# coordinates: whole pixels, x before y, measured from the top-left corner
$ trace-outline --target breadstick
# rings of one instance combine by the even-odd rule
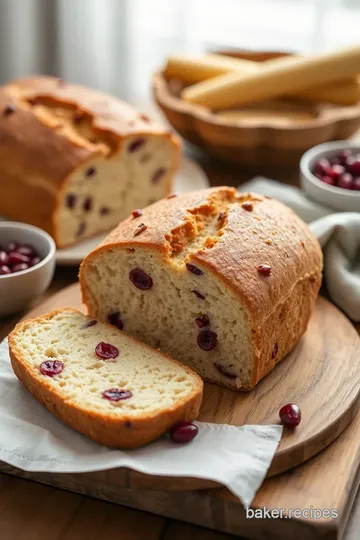
[[[165,76],[169,79],[179,79],[186,83],[195,83],[200,82],[218,75],[236,71],[243,74],[255,72],[265,66],[269,66],[270,62],[279,64],[281,62],[284,64],[290,62],[298,62],[299,56],[285,56],[270,60],[265,63],[261,63],[248,60],[229,57],[224,55],[210,54],[202,57],[189,57],[182,55],[173,55],[168,58],[164,71]],[[305,89],[294,93],[289,92],[289,96],[308,101],[326,101],[334,104],[345,105],[353,105],[357,103],[360,98],[360,81],[355,78],[349,78],[334,83]]]
[[[302,90],[295,94],[289,94],[291,97],[307,101],[325,101],[334,104],[350,106],[357,104],[360,99],[360,81],[355,78],[349,78],[336,82],[338,83],[330,83],[327,85],[323,85],[309,88]]]
[[[189,57],[182,55],[173,55],[168,57],[164,72],[165,76],[169,79],[173,78],[182,80],[186,83],[197,83],[216,76],[222,74],[234,71],[238,71],[242,73],[252,73],[258,69],[257,62],[229,57],[222,55],[211,54],[201,57]]]
[[[284,62],[272,61],[261,69],[253,73],[243,74],[235,72],[224,74],[186,88],[182,93],[182,97],[187,101],[200,104],[213,109],[224,109],[286,94],[292,93],[356,75],[360,70],[360,47],[353,47],[340,51],[319,55],[309,58],[300,58],[295,62],[288,61]]]

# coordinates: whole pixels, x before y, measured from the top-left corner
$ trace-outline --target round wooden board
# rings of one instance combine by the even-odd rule
[[[226,389],[213,384],[206,384],[199,421],[226,423],[238,426],[245,424],[272,424],[278,422],[278,411],[281,406],[289,402],[296,402],[302,410],[302,421],[299,427],[294,430],[284,429],[282,439],[272,463],[268,476],[273,476],[294,467],[307,460],[322,450],[338,437],[356,414],[359,402],[360,378],[360,338],[350,321],[335,307],[325,299],[319,298],[313,315],[306,333],[293,352],[285,359],[249,393],[241,393]],[[195,479],[158,477],[148,476],[132,471],[123,472],[116,476],[120,482],[125,483],[125,487],[157,489],[200,489],[218,487],[214,482]],[[79,284],[74,284],[51,297],[28,313],[25,318],[31,318],[60,307],[73,306],[86,311],[81,302]]]

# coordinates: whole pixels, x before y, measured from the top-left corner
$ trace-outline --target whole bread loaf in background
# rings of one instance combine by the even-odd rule
[[[292,350],[305,331],[320,287],[322,275],[322,253],[319,244],[305,223],[280,202],[253,194],[237,193],[234,189],[224,187],[188,193],[165,199],[144,209],[140,217],[129,216],[82,263],[80,277],[83,299],[93,317],[114,322],[113,313],[117,314],[116,322],[127,332],[162,350],[191,367],[207,380],[233,389],[249,390]]]
[[[60,79],[49,77],[34,77],[13,81],[0,89],[0,214],[11,219],[31,223],[48,231],[55,239],[59,247],[69,245],[112,228],[134,208],[141,207],[162,198],[172,190],[172,181],[179,157],[179,145],[177,139],[164,128],[154,123],[146,116],[124,102],[96,91],[65,83]]]
[[[92,320],[75,309],[65,308],[19,324],[9,336],[9,348],[12,366],[18,378],[40,403],[61,420],[74,429],[107,446],[119,448],[135,448],[156,439],[177,422],[194,420],[198,415],[201,403],[203,384],[200,378],[188,368],[181,365],[170,358],[126,335],[116,328]]]

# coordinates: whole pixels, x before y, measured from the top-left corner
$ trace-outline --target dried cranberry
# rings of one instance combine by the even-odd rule
[[[271,272],[271,267],[267,264],[260,264],[257,269],[259,274],[265,277],[266,277],[270,276]]]
[[[253,204],[249,202],[245,202],[242,204],[242,208],[245,210],[250,212],[253,211]]]
[[[349,173],[344,173],[339,179],[338,183],[338,187],[345,189],[353,189],[353,176]]]
[[[143,215],[143,213],[141,209],[136,209],[132,211],[132,216],[134,219],[139,217]]]
[[[353,188],[354,190],[358,190],[359,192],[360,188],[360,177],[356,178],[355,178],[353,182]]]
[[[134,236],[138,236],[139,235],[147,229],[147,225],[143,224],[145,223],[140,223],[135,230],[134,235]]]
[[[218,221],[220,222],[224,220],[226,216],[225,212],[221,212],[218,217]]]
[[[209,351],[213,350],[216,346],[217,342],[217,335],[216,333],[209,330],[202,330],[199,334],[197,340],[197,342],[199,346],[202,350]]]
[[[115,359],[119,354],[119,352],[118,348],[108,343],[104,342],[100,342],[96,347],[95,349],[96,355],[100,358],[105,360],[110,359]]]
[[[73,209],[75,206],[77,197],[76,196],[76,195],[70,193],[66,195],[66,206],[71,209]]]
[[[3,113],[4,116],[8,116],[15,112],[16,110],[16,106],[13,104],[9,104],[4,108]]]
[[[130,270],[129,277],[130,279],[133,284],[139,289],[144,290],[148,290],[152,287],[153,283],[153,281],[151,277],[142,270],[138,268],[137,268]]]
[[[7,275],[12,273],[10,268],[6,265],[1,265],[0,268],[0,275]]]
[[[322,176],[321,178],[320,176],[320,180],[325,183],[332,186],[336,185],[336,183],[334,179],[329,176]]]
[[[210,322],[208,316],[205,314],[203,314],[201,315],[195,319],[195,322],[199,328],[203,328],[210,325]]]
[[[159,182],[164,175],[166,174],[166,170],[164,167],[160,167],[154,172],[151,178],[151,182],[155,184]]]
[[[347,159],[346,165],[349,172],[355,176],[359,176],[360,174],[360,156],[358,155],[355,157],[351,157]]]
[[[14,251],[16,251],[18,249],[19,245],[18,243],[11,241],[13,242],[9,242],[7,246],[7,251],[8,253]]]
[[[86,212],[91,210],[92,209],[93,201],[92,197],[88,196],[84,201],[83,206],[83,210],[86,211]]]
[[[232,371],[233,365],[229,365],[227,366],[215,362],[214,365],[217,370],[224,376],[230,379],[236,379],[237,375]]]
[[[76,233],[77,236],[80,236],[84,234],[86,228],[86,224],[85,222],[81,222],[79,225],[78,229]]]
[[[44,375],[52,377],[62,372],[64,368],[64,363],[58,360],[48,360],[43,362],[42,362],[39,367],[41,373]]]
[[[124,330],[123,329],[124,326],[120,316],[120,312],[119,311],[115,311],[117,312],[110,313],[107,318],[109,324],[110,324],[116,327],[120,330]]]
[[[332,166],[328,172],[328,176],[337,182],[341,176],[342,175],[345,173],[345,169],[342,165],[336,164]]]
[[[140,113],[139,116],[140,119],[146,123],[151,123],[151,121],[149,117],[145,114],[144,113]]]
[[[116,402],[121,400],[125,400],[131,398],[133,394],[132,395],[132,391],[115,388],[113,388],[103,392],[102,396],[106,399]]]
[[[19,246],[16,250],[17,253],[22,253],[20,254],[25,255],[31,258],[32,258],[38,255],[34,247],[33,246],[24,244],[24,245]]]
[[[314,172],[324,176],[327,175],[329,170],[331,166],[329,160],[325,158],[322,158],[316,163]]]
[[[190,263],[186,263],[186,267],[188,271],[198,276],[203,275],[204,272],[200,269],[194,265]]]
[[[13,251],[8,254],[8,262],[9,266],[17,265],[20,264],[24,263],[29,264],[31,259],[27,256],[22,254],[15,251]]]
[[[198,426],[191,422],[184,422],[184,421],[176,424],[170,429],[169,434],[173,442],[180,443],[185,443],[189,442],[195,438],[198,433]]]
[[[345,149],[343,150],[337,154],[336,159],[337,159],[339,164],[344,165],[345,165],[347,160],[351,155],[351,151],[347,149]]]
[[[145,138],[138,138],[131,142],[128,146],[128,152],[131,153],[140,149],[145,144],[146,140]]]
[[[96,170],[95,167],[89,167],[85,172],[85,176],[88,177],[94,176],[96,174]]]
[[[12,267],[12,272],[14,272],[14,273],[26,270],[30,267],[30,265],[26,263],[20,263],[13,266]]]
[[[275,359],[276,355],[277,357],[278,349],[278,345],[276,342],[273,347],[272,354],[272,359]]]
[[[135,251],[135,249],[133,248],[126,248],[126,252],[127,251],[131,253],[134,253]]]
[[[0,265],[7,265],[8,263],[8,254],[4,251],[0,251]]]
[[[40,263],[41,260],[40,257],[37,256],[32,258],[29,264],[30,267],[32,267]]]
[[[110,212],[111,211],[109,207],[102,206],[104,207],[101,207],[99,211],[101,216],[108,215]]]
[[[87,322],[83,325],[83,327],[81,328],[85,329],[89,327],[91,327],[97,324],[99,322],[96,320],[91,320]]]
[[[279,416],[282,424],[288,427],[294,427],[298,426],[301,420],[301,411],[299,407],[295,404],[289,403],[281,408],[279,412]]]
[[[201,293],[198,291],[194,289],[191,289],[191,293],[192,292],[200,299],[204,300],[205,298],[205,296]]]

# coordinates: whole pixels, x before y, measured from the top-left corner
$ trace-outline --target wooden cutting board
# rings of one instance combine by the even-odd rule
[[[360,387],[360,362],[356,361],[358,336],[350,322],[329,302],[320,298],[317,303],[315,312],[312,317],[306,334],[291,354],[283,361],[249,393],[236,392],[211,384],[205,384],[204,395],[199,421],[205,421],[240,426],[244,424],[271,424],[278,423],[278,412],[281,406],[289,402],[297,403],[302,411],[302,423],[296,430],[284,429],[283,435],[269,472],[269,476],[275,475],[297,466],[322,450],[336,438],[350,422],[357,410]],[[31,318],[60,307],[73,306],[86,311],[81,302],[79,284],[74,284],[53,296],[27,314],[25,318]],[[142,487],[169,489],[196,489],[215,486],[213,482],[195,479],[154,478],[136,473],[130,473]]]
[[[252,508],[284,509],[285,513],[296,508],[335,509],[339,512],[337,519],[265,519],[248,519],[239,500],[224,488],[204,491],[198,489],[218,486],[196,483],[191,479],[155,478],[122,469],[82,474],[28,473],[0,463],[1,471],[91,496],[253,539],[267,540],[337,540],[341,538],[360,480],[360,413],[356,415],[360,359],[360,339],[350,322],[333,305],[320,298],[306,335],[292,355],[278,366],[251,394],[241,395],[209,385],[206,389],[201,418],[216,421],[224,418],[231,423],[239,423],[240,419],[263,422],[275,418],[279,395],[301,403],[304,415],[302,423],[296,431],[285,435],[283,446],[279,448],[277,460],[290,466],[286,456],[291,456],[290,461],[302,461],[325,446],[339,434],[355,414],[355,419],[338,439],[317,455],[295,469],[265,480],[252,504]],[[67,305],[81,306],[78,286],[72,286],[50,298],[27,315],[31,317]],[[218,397],[213,401],[212,392],[218,392]],[[242,416],[236,405],[246,411]]]

